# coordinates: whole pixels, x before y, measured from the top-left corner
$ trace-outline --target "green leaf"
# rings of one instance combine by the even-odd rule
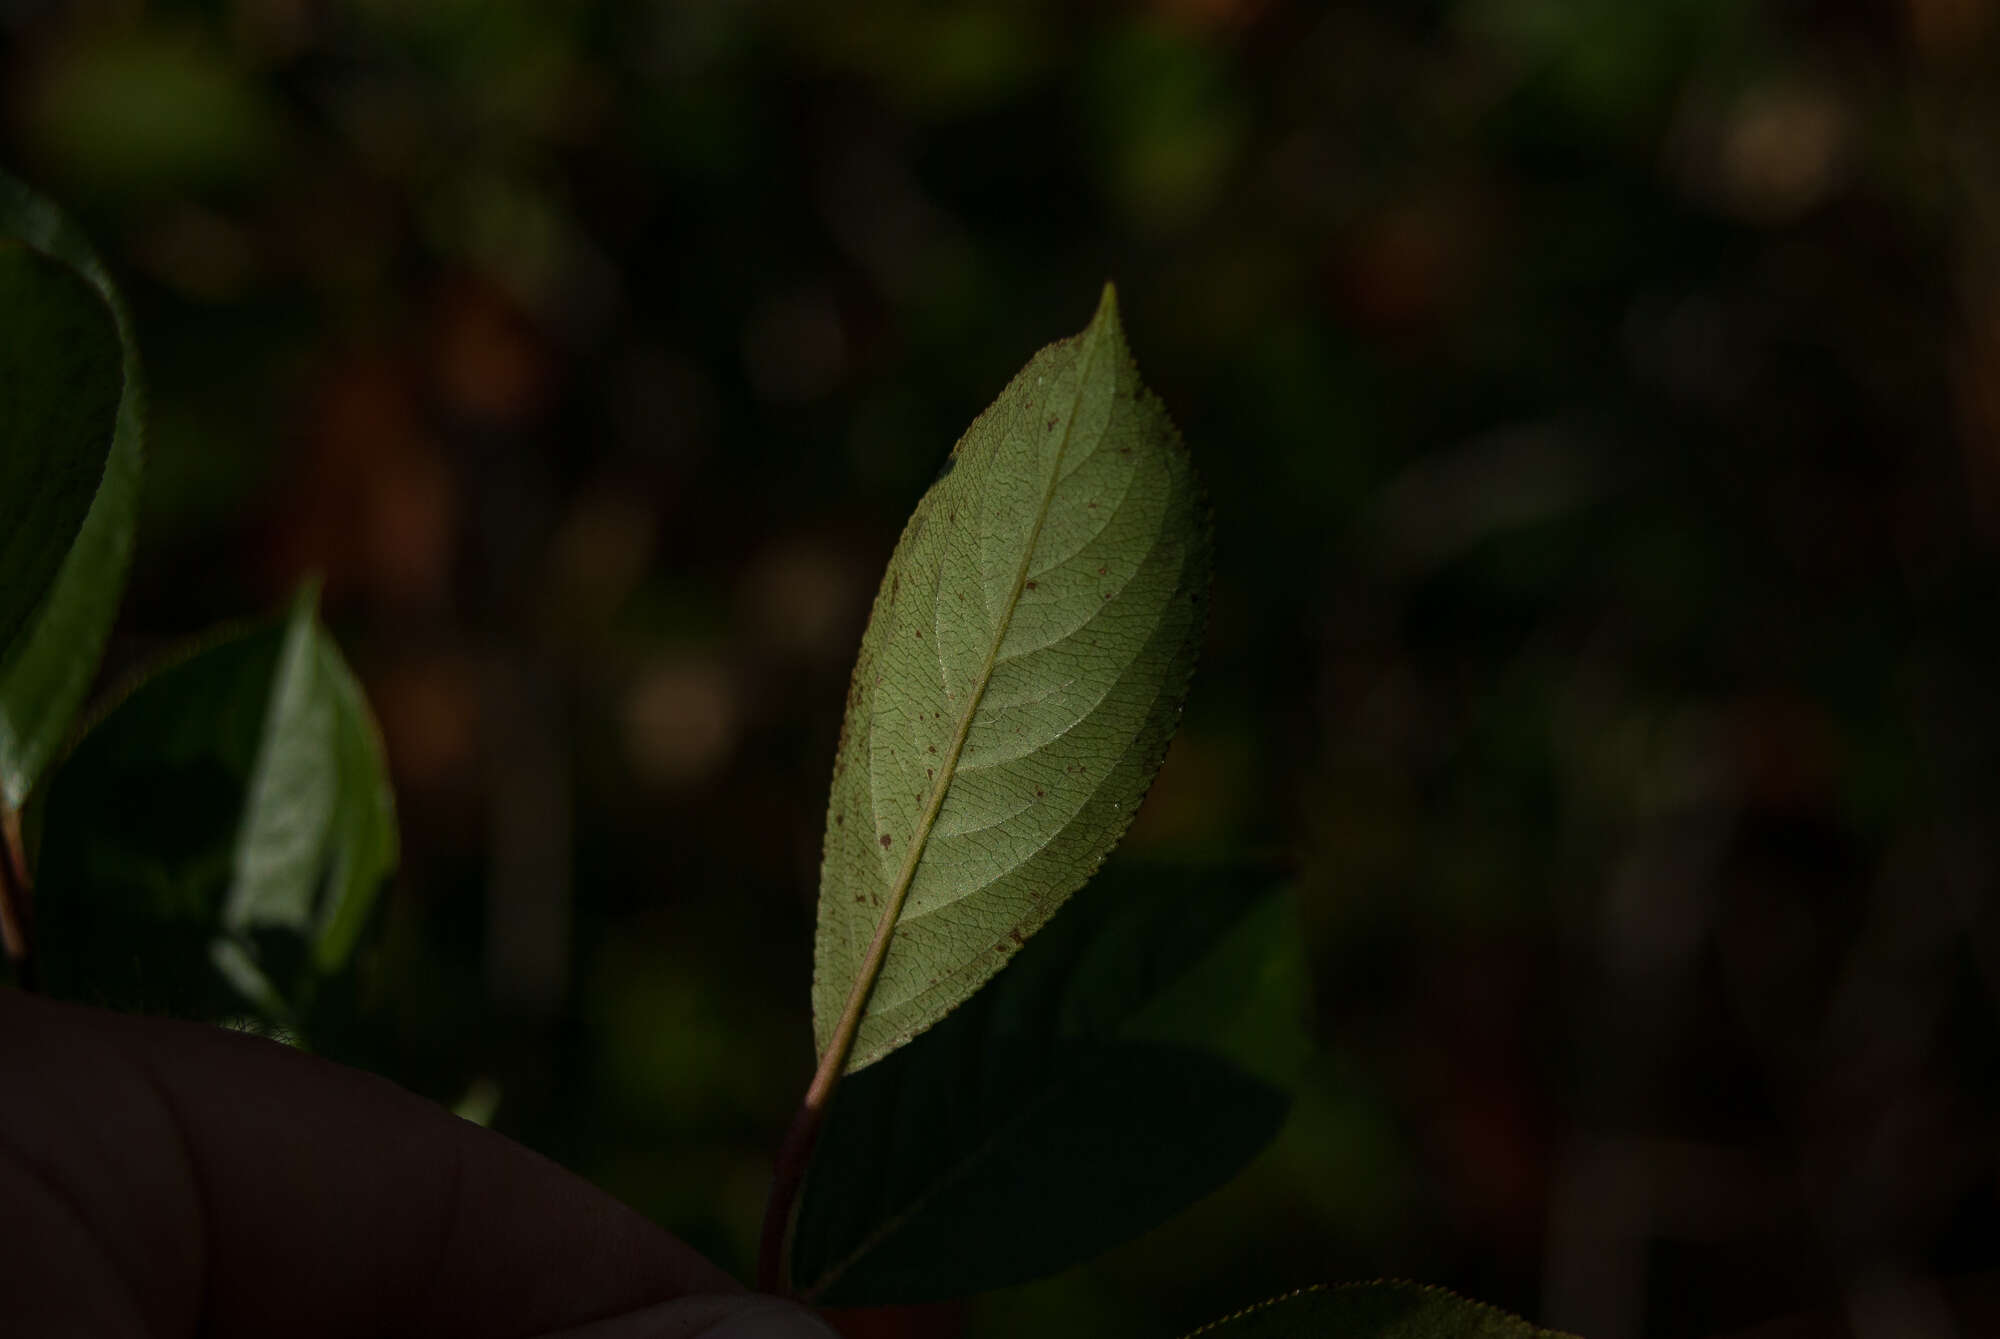
[[[324,975],[337,971],[351,956],[369,917],[379,886],[396,867],[400,853],[393,798],[380,734],[359,684],[331,640],[322,633],[315,639],[322,683],[333,704],[334,763],[340,780],[331,826],[325,896],[314,931],[314,967]]]
[[[792,1253],[794,1286],[811,1299],[841,1305],[929,1301],[1021,1282],[1063,1270],[1152,1227],[1226,1181],[1268,1143],[1282,1123],[1305,1051],[1306,974],[1292,903],[1267,876],[1241,871],[1114,867],[1070,903],[983,991],[925,1035],[839,1085],[805,1187]]]
[[[1541,1329],[1495,1307],[1465,1299],[1443,1289],[1404,1282],[1379,1282],[1308,1289],[1272,1300],[1199,1329],[1189,1339],[1359,1339],[1566,1339],[1557,1332]]]
[[[115,325],[120,373],[114,428],[106,446],[98,446],[87,511],[72,534],[49,587],[9,640],[0,635],[0,804],[20,809],[61,747],[94,676],[123,590],[131,558],[142,457],[142,394],[137,354],[123,306],[95,252],[52,206],[0,171],[0,235],[70,268],[93,288]]]
[[[271,1023],[297,1027],[309,1008],[319,979],[339,969],[351,952],[380,884],[396,862],[397,839],[382,754],[358,686],[316,618],[310,590],[299,597],[288,615],[199,645],[147,679],[87,734],[51,780],[44,805],[38,896],[44,965],[51,993],[115,1007],[224,1020],[252,1010]]]
[[[817,1046],[827,1056],[853,1003],[866,999],[847,1069],[862,1069],[938,1021],[987,981],[1096,869],[1127,827],[1158,768],[1176,724],[1206,615],[1210,545],[1207,513],[1192,465],[1161,404],[1139,382],[1109,289],[1084,333],[1041,350],[965,434],[913,514],[888,565],[857,660],[831,791],[820,894],[813,1001]]]
[[[42,601],[89,510],[112,443],[121,386],[121,360],[116,325],[96,291],[70,268],[14,240],[0,239],[0,320],[6,323],[0,343],[0,655],[10,646],[26,617]]]

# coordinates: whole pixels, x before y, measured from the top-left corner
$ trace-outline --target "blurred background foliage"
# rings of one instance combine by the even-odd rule
[[[1320,1059],[1285,1134],[1240,1181],[1138,1243],[1055,1280],[903,1319],[913,1333],[1155,1335],[1304,1282],[1398,1274],[1443,1283],[1596,1339],[1733,1333],[1803,1312],[1802,1333],[1970,1335],[1999,1323],[2000,953],[1995,587],[2000,501],[2000,26],[1994,0],[1164,0],[1116,5],[708,0],[0,0],[0,158],[72,210],[126,285],[154,406],[139,556],[109,671],[324,573],[326,610],[385,725],[407,857],[328,1051],[446,1101],[498,1098],[496,1121],[744,1271],[774,1146],[811,1066],[806,988],[823,803],[848,669],[875,580],[906,515],[957,435],[1036,346],[1083,326],[1104,277],[1118,280],[1139,360],[1182,424],[1211,486],[1220,543],[1214,622],[1181,735],[1128,845],[1152,856],[1283,853],[1294,862],[1315,972]]]

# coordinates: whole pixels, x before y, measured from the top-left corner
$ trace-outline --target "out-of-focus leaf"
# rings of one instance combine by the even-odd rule
[[[1404,1282],[1377,1282],[1308,1289],[1272,1300],[1199,1329],[1191,1335],[1221,1339],[1389,1339],[1565,1339],[1556,1332],[1538,1328],[1498,1308],[1462,1298],[1443,1289]]]
[[[314,931],[314,966],[322,973],[335,972],[350,958],[371,911],[379,887],[396,866],[400,852],[393,797],[380,735],[360,686],[331,639],[322,632],[315,638],[321,683],[333,704],[333,755],[339,778],[332,821],[324,898]]]
[[[145,191],[217,185],[239,180],[271,161],[282,144],[283,111],[227,48],[187,30],[149,31],[135,24],[130,32],[100,33],[95,40],[65,43],[43,61],[43,76],[26,89],[18,107],[21,127],[45,157],[81,187],[102,191]]]
[[[4,656],[29,614],[46,595],[87,514],[112,443],[121,384],[120,344],[113,319],[95,290],[71,268],[15,240],[0,238],[0,399],[0,656]]]
[[[137,354],[122,304],[95,252],[52,206],[0,171],[0,234],[71,268],[90,285],[109,312],[122,348],[113,433],[99,448],[86,511],[68,543],[50,585],[10,641],[0,635],[0,804],[20,809],[59,749],[94,677],[129,569],[141,470],[142,400]]]
[[[54,994],[119,1007],[221,1019],[252,1009],[269,1021],[296,1027],[311,1003],[315,981],[343,965],[398,848],[382,753],[357,685],[317,620],[311,593],[301,595],[287,617],[203,645],[150,677],[87,734],[50,783],[44,811],[38,896],[46,974]]]
[[[820,897],[813,1004],[818,1049],[826,1054],[857,985],[870,991],[847,1068],[866,1067],[933,1024],[970,996],[1086,881],[1123,833],[1157,770],[1177,721],[1204,621],[1209,575],[1209,525],[1192,464],[1163,408],[1138,380],[1109,286],[1088,330],[1042,349],[968,430],[907,525],[882,582],[856,665],[829,804]]]
[[[1113,28],[1095,53],[1090,74],[1091,114],[1102,159],[1101,179],[1118,207],[1147,232],[1170,230],[1195,218],[1222,184],[1242,138],[1241,100],[1228,86],[1231,64],[1219,45],[1179,26],[1141,18]]]
[[[918,1041],[845,1080],[836,1093],[805,1190],[792,1255],[795,1286],[816,1299],[841,1305],[925,1301],[1027,1281],[1071,1266],[1153,1226],[1221,1184],[1266,1145],[1282,1122],[1304,1052],[1305,966],[1290,900],[1265,877],[1238,871],[1142,868],[1111,871],[1071,903],[987,988]]]

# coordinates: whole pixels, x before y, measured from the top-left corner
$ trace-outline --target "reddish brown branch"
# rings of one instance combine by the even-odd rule
[[[812,1155],[825,1110],[810,1104],[810,1096],[796,1114],[779,1149],[761,1232],[758,1263],[758,1287],[762,1292],[791,1294],[792,1290],[785,1276],[786,1243],[792,1210]]]
[[[12,966],[16,982],[23,990],[37,989],[34,957],[34,935],[31,886],[18,812],[0,802],[0,942]]]
[[[778,1154],[763,1223],[759,1251],[758,1284],[761,1292],[793,1294],[786,1275],[786,1243],[793,1206],[810,1162],[827,1107],[851,1055],[860,1020],[872,982],[872,975],[865,975],[855,991],[788,1130]]]

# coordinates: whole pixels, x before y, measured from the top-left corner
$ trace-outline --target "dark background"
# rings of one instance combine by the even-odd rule
[[[1083,326],[1104,277],[1118,281],[1138,359],[1185,429],[1216,504],[1215,617],[1180,737],[1127,849],[1292,860],[1315,967],[1320,1058],[1287,1132],[1238,1182],[1138,1243],[1058,1279],[919,1318],[934,1333],[1158,1336],[1299,1283],[1392,1274],[1443,1283],[1596,1338],[1722,1334],[1805,1311],[1810,1333],[1973,1335],[1995,1321],[2000,1019],[1995,553],[2000,531],[2000,22],[1992,0],[1383,0],[1338,6],[1217,0],[1122,5],[442,0],[0,3],[0,160],[65,203],[107,254],[134,307],[154,406],[140,548],[111,672],[221,618],[277,606],[310,570],[386,729],[407,849],[346,1021],[321,1044],[446,1102],[498,1094],[497,1121],[744,1272],[774,1146],[811,1066],[807,981],[822,809],[848,669],[873,586],[903,520],[958,434],[1038,345]]]

